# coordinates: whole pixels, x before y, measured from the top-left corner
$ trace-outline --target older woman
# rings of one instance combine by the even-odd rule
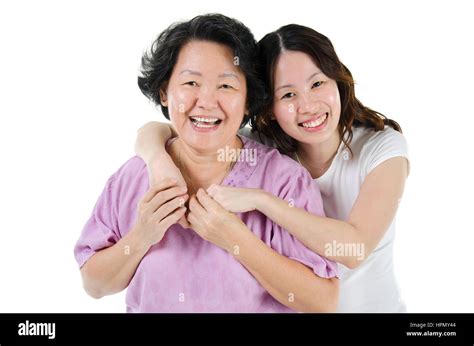
[[[311,176],[294,161],[263,145],[237,135],[238,130],[251,114],[257,114],[263,91],[254,66],[256,48],[253,36],[243,24],[221,15],[205,15],[169,27],[155,41],[149,54],[144,54],[139,85],[144,94],[161,105],[164,115],[170,119],[178,138],[167,142],[168,152],[185,179],[187,187],[182,187],[174,180],[163,180],[149,188],[146,164],[138,157],[131,158],[109,179],[75,247],[75,255],[80,267],[86,292],[96,298],[115,293],[127,288],[127,312],[238,312],[332,311],[336,309],[338,288],[337,269],[335,263],[309,250],[285,230],[257,211],[235,214],[227,211],[204,191],[213,184],[262,189],[298,207],[319,215],[324,214],[319,189],[312,183]],[[255,152],[253,162],[222,156],[223,152],[241,154],[246,151]]]

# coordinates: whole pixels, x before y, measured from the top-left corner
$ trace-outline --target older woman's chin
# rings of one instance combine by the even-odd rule
[[[197,140],[186,142],[185,145],[197,152],[204,153],[214,154],[226,148],[232,148],[239,147],[237,143],[238,139],[237,134],[232,138],[236,140],[226,140],[218,141],[210,139],[206,141],[202,140]]]
[[[235,131],[221,131],[219,130],[211,132],[189,131],[184,131],[178,135],[183,140],[184,144],[190,147],[195,150],[200,151],[215,151],[222,148],[229,147],[234,147],[239,146],[240,142],[237,135],[238,133],[236,128]]]

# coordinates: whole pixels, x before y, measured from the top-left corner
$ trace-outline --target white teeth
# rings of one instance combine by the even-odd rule
[[[327,118],[327,113],[325,113],[325,114],[321,116],[317,119],[310,122],[301,123],[303,124],[301,125],[306,128],[311,128],[316,127],[322,124]]]
[[[211,128],[217,126],[221,121],[220,119],[216,118],[200,117],[196,116],[192,116],[191,118],[190,116],[191,121],[194,125],[195,126],[201,128]]]
[[[209,125],[196,122],[193,124],[197,127],[204,128],[211,128],[217,125],[213,124]]]
[[[211,118],[195,117],[191,117],[191,119],[195,120],[200,122],[213,123],[219,120],[218,118]]]

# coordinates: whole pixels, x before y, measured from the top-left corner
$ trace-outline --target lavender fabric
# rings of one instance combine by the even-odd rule
[[[127,312],[293,312],[274,299],[245,268],[242,264],[222,249],[200,238],[194,231],[175,224],[169,228],[164,238],[150,249],[139,265],[128,287],[126,298]],[[134,156],[109,178],[101,195],[75,246],[74,253],[80,268],[96,252],[113,245],[133,227],[136,218],[137,204],[149,187],[147,170],[144,161]],[[241,137],[246,151],[256,154],[252,161],[238,161],[225,179],[223,185],[248,188],[260,188],[312,213],[324,216],[322,201],[319,189],[307,171],[291,159],[270,148],[245,137]],[[300,262],[312,269],[315,274],[323,278],[338,277],[338,271],[336,263],[318,255],[307,248],[286,231],[259,212],[253,211],[238,215],[254,234],[278,253]]]

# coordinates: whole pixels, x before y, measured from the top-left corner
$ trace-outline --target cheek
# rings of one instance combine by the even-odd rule
[[[284,123],[293,122],[295,115],[295,106],[293,103],[287,102],[289,103],[283,102],[277,102],[273,108],[273,112],[277,121],[280,123]]]
[[[221,97],[221,106],[228,115],[233,120],[241,122],[244,115],[246,106],[245,101],[246,103],[245,95],[225,95]]]
[[[331,93],[327,98],[329,103],[333,109],[337,109],[340,110],[340,100],[339,95],[336,91],[336,93]]]
[[[177,116],[182,115],[189,111],[194,103],[195,95],[194,97],[193,92],[184,90],[174,90],[168,93],[169,99],[168,103],[170,115]]]
[[[327,101],[326,101],[331,108],[333,116],[339,119],[341,108],[340,95],[336,83],[333,88],[328,89],[325,94],[324,97]]]

